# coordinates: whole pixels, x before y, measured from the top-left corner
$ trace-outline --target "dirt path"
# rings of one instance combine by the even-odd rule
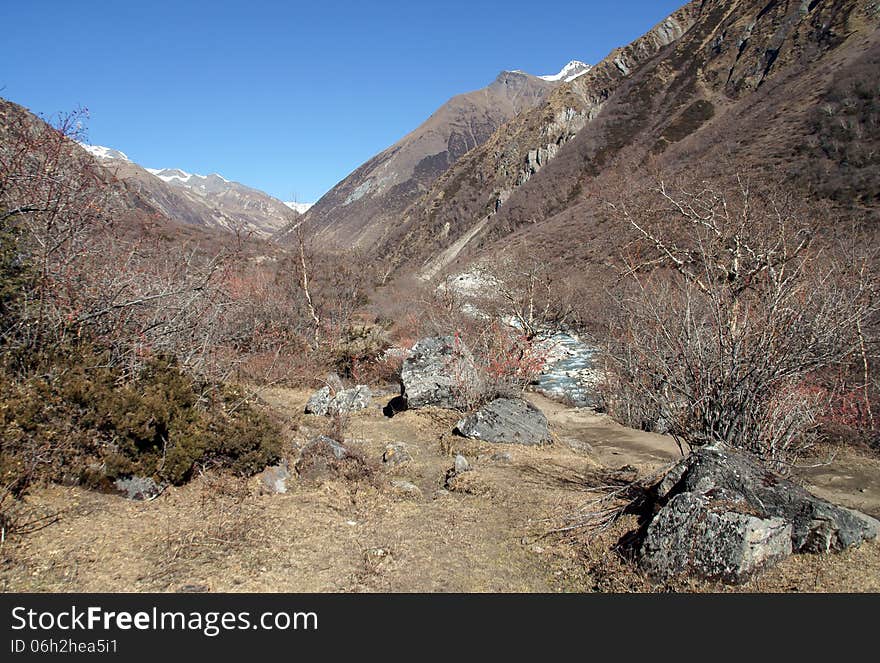
[[[30,503],[49,512],[61,511],[58,521],[3,549],[0,586],[5,591],[211,591],[357,592],[592,591],[598,586],[594,560],[607,558],[607,541],[591,550],[581,541],[543,535],[587,501],[586,478],[601,467],[635,466],[645,476],[680,457],[675,443],[667,437],[627,429],[586,410],[572,410],[535,394],[529,397],[548,414],[558,443],[539,448],[487,444],[451,436],[454,413],[432,408],[401,413],[390,419],[380,413],[386,399],[377,398],[373,408],[351,417],[347,439],[375,465],[374,478],[360,481],[331,481],[316,486],[293,482],[287,495],[259,495],[255,479],[248,483],[207,475],[144,504],[74,488],[50,487],[35,492]],[[819,489],[845,505],[876,512],[880,467],[849,455],[837,459],[837,465],[810,470],[806,475]],[[284,417],[299,420],[308,392],[274,388],[263,396]],[[451,490],[444,489],[444,478],[456,452],[466,455],[473,469]],[[413,460],[398,466],[385,466],[380,460],[387,443],[404,442]],[[873,544],[853,553],[862,567],[880,568],[877,546]],[[320,431],[327,422],[320,417],[302,416],[299,440]],[[393,489],[392,481],[408,481],[419,488],[415,495]],[[836,572],[837,590],[847,573]],[[779,583],[791,583],[783,570]]]

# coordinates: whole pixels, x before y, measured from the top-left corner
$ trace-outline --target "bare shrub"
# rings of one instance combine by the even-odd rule
[[[623,279],[615,291],[604,350],[608,369],[607,398],[611,413],[627,424],[650,428],[659,425],[687,447],[721,443],[745,449],[774,462],[789,459],[809,443],[818,418],[828,405],[811,387],[818,372],[845,361],[859,351],[859,327],[876,308],[876,292],[868,268],[870,257],[862,250],[848,257],[817,237],[817,214],[785,192],[741,177],[730,183],[695,182],[672,185],[663,182],[627,201],[614,203],[613,210],[633,231],[634,238],[623,261]]]

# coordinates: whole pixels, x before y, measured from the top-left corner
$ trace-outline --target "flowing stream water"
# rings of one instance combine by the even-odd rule
[[[574,407],[595,407],[597,387],[599,382],[599,373],[597,363],[597,350],[583,342],[575,335],[561,331],[550,334],[539,342],[539,346],[548,356],[543,370],[537,379],[533,389],[552,399],[571,403]]]

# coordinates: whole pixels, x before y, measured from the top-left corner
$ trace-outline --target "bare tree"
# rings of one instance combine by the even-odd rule
[[[635,235],[623,260],[622,280],[616,291],[604,348],[608,369],[608,397],[610,410],[628,423],[646,427],[660,425],[682,445],[693,446],[718,443],[744,448],[773,461],[788,458],[805,445],[827,402],[811,377],[859,352],[859,329],[877,305],[867,254],[843,261],[817,234],[816,212],[780,189],[756,185],[741,176],[728,186],[705,182],[672,185],[662,182],[626,202],[612,203],[612,210]]]

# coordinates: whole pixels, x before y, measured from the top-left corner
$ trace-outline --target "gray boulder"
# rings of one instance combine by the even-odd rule
[[[681,574],[707,579],[741,583],[792,553],[839,551],[880,535],[880,523],[867,515],[832,504],[813,495],[801,486],[770,471],[751,455],[716,447],[705,447],[694,452],[674,466],[654,488],[654,495],[659,509],[648,526],[640,557],[643,568],[654,578],[662,580]]]
[[[460,420],[454,429],[461,435],[494,443],[507,443],[529,445],[537,445],[549,442],[552,440],[546,416],[536,407],[524,399],[508,398],[499,398]]]
[[[338,392],[329,405],[328,409],[330,414],[344,414],[368,408],[371,404],[372,394],[368,386],[362,385],[356,387]]]
[[[453,467],[449,468],[445,474],[444,485],[446,488],[450,488],[454,479],[455,479],[463,474],[471,471],[471,467],[469,462],[465,456],[461,454],[456,454],[454,461]]]
[[[792,524],[792,547],[794,552],[826,552],[843,550],[864,540],[876,538],[880,532],[880,523],[870,516],[832,504],[815,496],[801,486],[770,471],[751,455],[713,447],[705,447],[694,452],[674,466],[656,488],[658,500],[664,501],[681,492],[707,493],[719,489],[738,495],[761,514],[779,517]]]
[[[425,338],[416,343],[404,361],[401,371],[402,396],[406,399],[407,408],[417,408],[430,405],[453,409],[462,409],[467,407],[468,393],[477,393],[481,388],[481,382],[472,357],[468,350],[462,345],[455,342],[452,336]]]
[[[334,396],[329,386],[324,386],[312,395],[307,402],[305,409],[305,413],[323,416],[328,414],[329,410],[329,405]]]
[[[268,467],[261,472],[259,476],[260,484],[260,491],[264,494],[283,494],[287,493],[288,487],[287,483],[291,476],[288,466],[285,461],[276,465]]]
[[[156,483],[152,478],[139,476],[128,476],[130,477],[119,478],[115,480],[114,485],[115,488],[124,498],[136,501],[143,501],[150,500],[158,496],[164,490],[165,486]]]
[[[466,457],[461,454],[456,454],[454,461],[453,471],[457,474],[463,473],[471,470],[470,464]]]
[[[349,455],[348,449],[341,443],[325,435],[319,435],[308,441],[301,449],[301,456],[312,454],[322,454],[331,456],[337,460],[341,460],[345,458]]]
[[[421,489],[413,483],[407,480],[399,479],[390,481],[393,492],[403,496],[412,497],[421,497],[422,493]]]
[[[642,549],[642,566],[655,580],[666,580],[682,574],[699,578],[739,584],[788,556],[792,553],[791,524],[778,517],[762,518],[751,513],[744,500],[718,493],[712,496],[695,493],[682,493],[674,497],[655,517],[650,524]]]
[[[323,387],[310,397],[306,405],[305,413],[325,416],[340,414],[344,414],[368,408],[371,402],[372,396],[370,389],[363,384],[356,387],[335,392],[328,386]]]

